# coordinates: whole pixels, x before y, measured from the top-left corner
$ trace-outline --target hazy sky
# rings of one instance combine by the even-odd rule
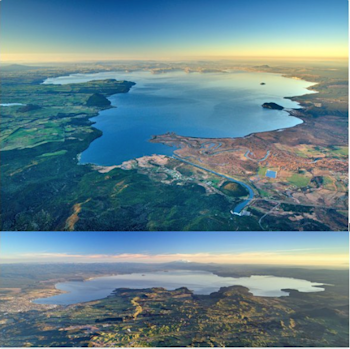
[[[167,262],[177,260],[184,260],[207,263],[211,262],[220,263],[265,264],[348,267],[348,232],[342,232],[248,232],[179,232],[173,233],[163,232],[52,232],[1,232],[1,262]]]
[[[1,33],[2,61],[47,61],[125,59],[187,59],[241,56],[266,57],[347,57],[348,15],[348,0],[211,0],[33,0],[2,0],[0,4],[1,8]]]

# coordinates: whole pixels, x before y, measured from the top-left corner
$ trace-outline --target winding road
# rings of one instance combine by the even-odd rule
[[[261,162],[267,159],[267,158],[270,154],[270,150],[267,150],[267,152],[265,156],[261,159],[259,160],[253,159],[249,157],[249,154],[252,154],[250,150],[247,150],[245,154],[243,155],[247,158],[253,161]]]
[[[264,218],[271,213],[280,206],[281,202],[277,202],[276,205],[277,206],[275,206],[270,210],[263,215],[259,220],[258,222],[262,230],[265,230],[262,225],[261,223]]]
[[[184,162],[190,165],[198,168],[224,178],[232,182],[237,183],[241,185],[248,190],[249,194],[249,198],[245,200],[240,203],[233,209],[233,213],[237,215],[241,215],[241,211],[245,208],[244,207],[248,205],[253,198],[254,197],[254,193],[251,187],[246,184],[246,183],[239,181],[227,176],[214,171],[201,166],[193,163],[175,155],[171,156],[177,160]]]

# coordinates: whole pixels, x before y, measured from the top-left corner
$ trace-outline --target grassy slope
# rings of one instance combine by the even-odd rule
[[[1,81],[2,93],[2,102],[14,103],[15,102],[38,104],[42,109],[25,112],[18,111],[19,107],[9,107],[1,109],[2,119],[1,145],[2,153],[1,179],[2,207],[2,230],[60,230],[73,228],[83,230],[260,230],[254,217],[231,217],[229,211],[234,205],[236,198],[230,199],[221,195],[205,196],[202,188],[195,185],[188,186],[164,185],[132,171],[126,172],[116,169],[106,175],[100,174],[87,165],[77,165],[77,155],[86,149],[92,140],[102,135],[100,131],[91,126],[90,117],[96,115],[100,109],[86,106],[86,102],[92,94],[97,92],[107,96],[116,93],[126,92],[131,87],[126,83],[118,83],[112,80],[96,81],[82,84],[58,85],[40,85],[41,80],[49,76],[65,75],[69,72],[78,72],[71,68],[46,70],[39,69],[22,72],[3,72]],[[320,83],[315,87],[321,93],[294,98],[302,102],[311,118],[326,114],[336,114],[340,117],[347,115],[347,93],[346,68],[340,68],[336,71],[327,69],[274,67],[264,69],[270,72],[277,72],[290,76],[295,76]],[[282,222],[272,222],[265,218],[265,225],[271,229],[284,230]],[[346,154],[344,149],[332,149],[334,155]],[[303,186],[299,178],[292,178],[296,186]],[[322,107],[315,107],[313,103],[319,103],[322,98]],[[316,229],[329,230],[326,225]],[[79,208],[79,215],[74,217],[77,208]],[[73,224],[67,226],[68,217]],[[259,174],[263,176],[264,169],[260,169]],[[287,230],[294,228],[288,225]]]
[[[293,290],[290,297],[274,298],[254,297],[243,287],[222,288],[220,292],[205,296],[194,295],[185,288],[169,291],[159,288],[140,290],[120,289],[113,296],[100,300],[51,310],[14,313],[5,316],[10,322],[0,325],[3,334],[2,345],[22,346],[26,344],[50,346],[136,346],[240,346],[348,346],[348,272],[344,270],[311,270],[300,268],[286,268],[255,266],[199,265],[186,268],[211,271],[224,276],[271,275],[301,278],[332,284],[324,292],[304,294]],[[151,265],[116,264],[110,265],[56,265],[45,266],[35,265],[23,267],[12,265],[4,267],[4,276],[9,278],[5,286],[24,287],[29,281],[24,278],[28,275],[38,276],[38,272],[43,271],[38,280],[52,279],[64,275],[90,275],[96,272],[126,272],[154,270],[161,270],[175,268],[169,264],[163,266]],[[36,287],[45,287],[45,284],[36,283]]]
[[[93,93],[97,92],[107,96],[128,91],[132,83],[111,80],[95,81],[81,84],[59,85],[39,85],[37,80],[30,75],[23,76],[23,71],[17,78],[5,75],[2,80],[3,102],[37,103],[42,109],[25,112],[18,111],[19,107],[2,108],[3,131],[1,140],[2,146],[1,186],[2,196],[2,230],[62,230],[66,229],[87,230],[231,230],[236,227],[235,220],[230,220],[229,208],[234,204],[222,195],[205,196],[203,188],[194,184],[185,186],[167,185],[153,181],[146,176],[135,172],[116,169],[107,174],[102,174],[94,170],[88,165],[78,165],[77,155],[86,149],[93,140],[101,135],[100,131],[91,126],[90,117],[96,115],[100,109],[86,106],[86,102]],[[258,229],[257,223],[243,218],[239,223],[242,230]],[[34,76],[42,76],[38,71]]]

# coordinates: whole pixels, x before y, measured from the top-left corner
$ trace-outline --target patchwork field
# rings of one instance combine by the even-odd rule
[[[125,272],[174,269],[177,266],[171,263],[164,265],[116,264],[104,265],[47,265],[47,271],[40,266],[6,266],[2,275],[2,283],[6,288],[1,288],[0,297],[2,301],[0,330],[2,334],[0,342],[3,347],[14,346],[42,346],[63,347],[67,346],[112,347],[204,346],[209,347],[251,346],[256,347],[267,346],[348,347],[348,270],[324,270],[296,268],[284,268],[257,266],[244,267],[240,266],[193,264],[185,269],[208,270],[223,276],[252,275],[280,275],[291,277],[309,279],[330,284],[324,292],[306,293],[290,290],[290,295],[281,297],[257,297],[252,295],[247,288],[239,286],[225,287],[209,295],[196,295],[185,287],[170,292],[164,288],[132,289],[117,289],[108,297],[100,300],[66,306],[40,305],[29,303],[29,299],[51,296],[57,292],[53,284],[63,279],[77,280],[99,274]],[[34,284],[22,277],[23,270],[38,281]],[[42,269],[41,275],[36,273]]]
[[[347,76],[345,67],[332,70],[309,67],[301,70],[289,67],[261,67],[231,66],[226,68],[274,72],[319,82],[313,88],[320,93],[291,98],[301,102],[303,109],[288,111],[305,122],[292,128],[249,135],[243,138],[207,139],[184,137],[171,133],[156,136],[150,141],[178,146],[174,157],[155,155],[126,161],[120,166],[105,167],[79,164],[79,154],[88,148],[91,142],[102,134],[89,119],[105,108],[109,108],[108,95],[128,92],[134,83],[124,81],[104,80],[78,84],[60,85],[41,85],[46,78],[76,73],[121,69],[122,65],[101,66],[95,65],[67,66],[61,67],[2,70],[1,74],[2,102],[24,104],[1,107],[2,131],[0,139],[2,163],[1,168],[2,230],[311,230],[347,230],[348,200]],[[152,70],[152,66],[140,64],[132,69]],[[198,71],[199,66],[193,66],[191,71]],[[189,69],[179,63],[179,69]]]

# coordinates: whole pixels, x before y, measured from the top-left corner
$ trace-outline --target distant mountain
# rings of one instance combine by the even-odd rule
[[[41,67],[37,66],[30,66],[18,64],[12,64],[4,66],[3,67],[2,65],[1,70],[8,71],[20,71],[29,70],[38,69]]]
[[[271,67],[268,65],[257,65],[259,66],[254,66],[254,68],[263,69],[267,69]]]
[[[182,260],[178,260],[167,263],[168,264],[185,264],[192,263],[192,262],[188,260],[184,260],[184,259]]]

